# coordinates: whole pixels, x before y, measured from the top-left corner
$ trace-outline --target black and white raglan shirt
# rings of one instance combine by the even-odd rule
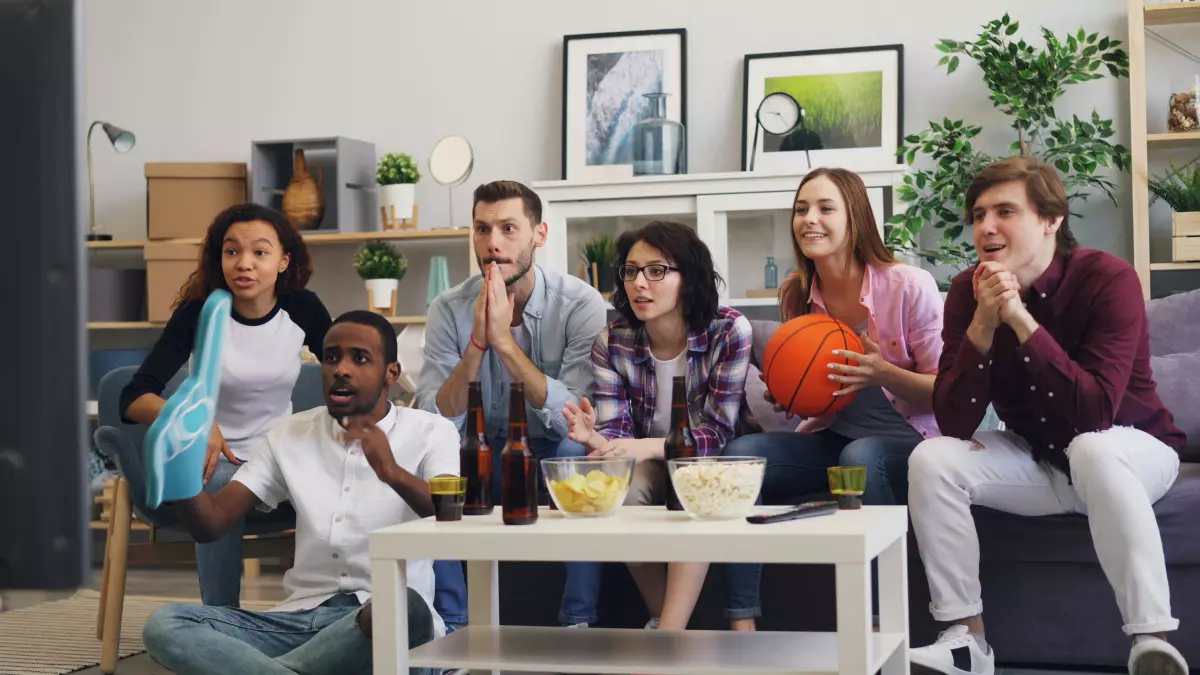
[[[319,360],[324,338],[332,322],[330,315],[316,294],[306,289],[278,297],[275,309],[260,319],[246,319],[232,311],[222,357],[222,377],[215,420],[231,450],[241,460],[249,459],[258,440],[275,425],[292,414],[292,393],[301,368],[302,349],[305,345]],[[173,314],[151,352],[121,394],[120,408],[124,422],[133,423],[124,415],[130,404],[145,394],[162,395],[167,384],[191,358],[203,302],[186,301]]]

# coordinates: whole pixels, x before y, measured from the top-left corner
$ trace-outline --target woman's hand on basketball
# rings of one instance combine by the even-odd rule
[[[235,466],[242,464],[233,453],[217,425],[213,424],[209,438],[205,463],[203,478],[205,485],[210,480],[222,455]]]
[[[790,419],[794,417],[794,413],[788,411],[775,400],[768,389],[764,390],[763,398],[772,405],[774,412],[779,413],[786,413],[786,419]],[[766,383],[765,376],[760,372],[758,376],[760,380]]]
[[[857,365],[850,365],[834,363],[829,364],[829,368],[834,372],[829,375],[829,379],[844,384],[843,388],[833,393],[835,397],[854,393],[866,387],[883,385],[890,371],[894,366],[883,358],[879,345],[864,334],[859,336],[865,353],[859,353],[847,350],[834,350],[834,355],[854,361]]]

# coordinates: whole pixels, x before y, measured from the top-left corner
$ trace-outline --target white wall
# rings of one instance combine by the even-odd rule
[[[602,5],[562,0],[445,0],[416,2],[409,0],[207,0],[184,3],[149,0],[93,0],[86,6],[87,115],[134,129],[139,143],[129,155],[117,155],[95,142],[97,218],[119,238],[145,236],[144,161],[248,160],[250,140],[280,137],[343,135],[375,142],[378,151],[406,151],[422,164],[436,140],[446,134],[464,134],[476,148],[476,168],[469,182],[457,190],[454,211],[462,226],[474,185],[501,177],[529,181],[559,178],[561,125],[561,47],[563,34],[678,27],[688,28],[689,169],[695,173],[739,169],[743,54],[891,43],[904,43],[904,131],[909,134],[944,116],[985,124],[984,149],[999,153],[1012,141],[1001,115],[993,110],[976,68],[968,62],[950,77],[936,67],[938,38],[972,39],[981,24],[1003,13],[996,4],[977,0],[819,2],[806,0],[610,0]],[[1008,0],[1003,7],[1023,25],[1021,35],[1040,45],[1039,26],[1061,33],[1081,27],[1126,41],[1125,0]],[[1119,142],[1128,144],[1128,83],[1109,79],[1070,87],[1058,111],[1114,117]],[[1119,177],[1123,202],[1120,210],[1096,198],[1082,208],[1086,219],[1075,226],[1084,244],[1131,256],[1126,177]],[[423,226],[447,226],[446,190],[426,178],[417,188]],[[319,277],[352,277],[346,252],[317,254]],[[1151,83],[1150,98],[1158,109],[1166,97],[1167,83]],[[360,297],[346,288],[344,301]],[[1163,116],[1152,107],[1151,122]]]

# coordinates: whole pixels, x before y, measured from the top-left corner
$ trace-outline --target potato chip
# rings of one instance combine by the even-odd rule
[[[597,469],[593,469],[586,474],[575,474],[563,480],[550,480],[550,487],[556,497],[558,505],[562,510],[572,513],[584,513],[591,514],[602,513],[612,510],[623,496],[628,487],[628,483],[624,478],[607,474]]]

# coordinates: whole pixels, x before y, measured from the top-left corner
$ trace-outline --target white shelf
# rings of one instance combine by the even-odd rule
[[[737,307],[778,306],[778,297],[771,298],[730,298],[725,302],[728,306]]]
[[[762,675],[838,675],[837,637],[835,633],[739,632],[725,631],[657,631],[590,628],[586,630],[510,626],[494,627],[469,627],[410,651],[411,667],[454,668],[565,673],[637,673],[649,675],[727,675],[731,673]],[[904,636],[898,633],[872,634],[873,656],[868,672],[877,672],[891,654],[904,645]]]
[[[1200,270],[1200,263],[1152,263],[1150,266],[1151,271],[1173,271],[1196,270]]]

